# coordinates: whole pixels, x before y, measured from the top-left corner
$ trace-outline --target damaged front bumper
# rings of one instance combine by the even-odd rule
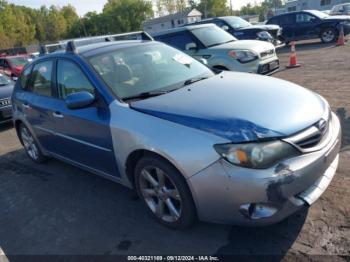
[[[257,170],[239,167],[231,164],[221,159],[187,180],[192,192],[197,209],[199,219],[210,222],[243,225],[265,225],[277,223],[301,208],[312,204],[319,198],[329,185],[337,169],[341,142],[341,128],[338,118],[333,114],[331,126],[332,132],[330,141],[323,149],[285,160],[270,169]]]

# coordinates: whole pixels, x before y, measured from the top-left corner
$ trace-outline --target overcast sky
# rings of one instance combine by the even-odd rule
[[[8,0],[9,3],[15,3],[13,4],[23,5],[34,8],[40,8],[40,6],[45,5],[49,6],[52,5],[57,5],[62,6],[70,3],[71,4],[75,7],[79,15],[82,16],[86,13],[90,11],[92,11],[101,12],[106,1],[107,0],[79,0],[81,1],[75,0],[44,0],[46,1],[40,0]],[[232,0],[233,5],[234,9],[238,9],[242,6],[250,2],[251,3],[261,2],[263,0]],[[229,4],[229,2],[231,0],[227,0]]]

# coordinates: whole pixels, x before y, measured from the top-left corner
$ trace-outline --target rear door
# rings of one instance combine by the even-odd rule
[[[54,111],[55,113],[56,102],[53,91],[53,68],[54,64],[52,59],[42,61],[34,65],[25,89],[18,94],[16,94],[16,99],[20,102],[17,106],[22,111],[40,143],[46,150],[53,151],[56,143],[54,134],[55,126]],[[30,69],[28,68],[24,74],[25,76]],[[21,77],[22,82],[26,78]]]
[[[56,82],[57,94],[55,115],[56,121],[56,137],[57,143],[55,146],[55,153],[68,160],[109,175],[119,176],[114,154],[111,133],[109,124],[110,114],[108,105],[89,79],[86,73],[80,65],[71,59],[57,59]],[[84,91],[91,93],[96,99],[95,103],[85,108],[73,109],[66,108],[65,99],[69,94]]]
[[[296,28],[295,21],[295,15],[294,13],[290,13],[292,14],[283,15],[278,18],[278,23],[282,28],[282,34],[286,41],[290,41],[295,40],[295,32]]]

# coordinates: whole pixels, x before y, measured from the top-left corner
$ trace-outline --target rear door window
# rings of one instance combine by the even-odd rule
[[[182,32],[168,36],[168,43],[173,46],[179,49],[184,50],[186,49],[186,46],[187,44],[195,42],[195,41],[192,36],[188,31],[184,31]]]
[[[49,60],[47,61],[41,62],[35,65],[32,72],[29,87],[30,91],[39,95],[48,96],[52,96],[52,75],[53,61]]]
[[[295,21],[295,15],[293,14],[291,15],[285,15],[280,17],[280,24],[285,25],[290,25],[294,23]]]

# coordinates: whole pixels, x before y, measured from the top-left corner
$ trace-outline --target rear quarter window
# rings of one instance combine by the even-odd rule
[[[27,86],[31,71],[32,67],[31,66],[27,68],[22,72],[22,73],[19,80],[19,84],[20,88],[25,90],[26,88],[27,90]]]
[[[283,15],[285,16],[281,16],[279,19],[279,23],[282,25],[289,25],[294,23],[295,21],[294,22],[295,18],[294,20],[295,15]]]

